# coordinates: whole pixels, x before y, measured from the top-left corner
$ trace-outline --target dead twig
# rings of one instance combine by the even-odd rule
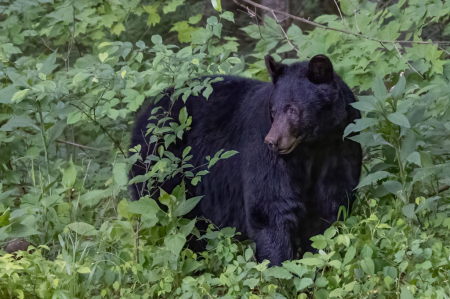
[[[408,62],[402,55],[400,51],[395,43],[393,43],[399,55],[409,66],[413,71],[414,69],[414,73],[415,72],[422,78],[424,77]]]
[[[55,142],[71,145],[77,147],[89,149],[103,152],[107,152],[107,151],[96,148],[91,147],[83,145],[77,144],[72,142],[59,140],[55,140]]]
[[[291,42],[285,31],[281,25],[281,21],[278,20],[274,12],[273,11],[271,12],[280,28],[286,39],[289,44],[292,48],[294,50],[301,56],[305,59],[309,59],[300,52]]]

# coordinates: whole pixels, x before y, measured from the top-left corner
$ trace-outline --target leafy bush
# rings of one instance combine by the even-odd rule
[[[340,0],[341,15],[323,15],[314,20],[316,29],[306,33],[293,24],[285,31],[276,15],[267,15],[263,21],[242,28],[255,42],[255,50],[245,57],[239,53],[236,37],[222,37],[222,28],[234,20],[233,13],[221,11],[220,0],[211,1],[217,12],[206,18],[180,0],[162,1],[32,1],[8,1],[1,7],[0,55],[0,240],[3,244],[12,239],[25,238],[33,251],[0,255],[0,292],[2,298],[241,298],[449,298],[450,245],[447,234],[450,224],[450,183],[449,142],[450,118],[448,93],[450,74],[445,43],[423,40],[424,32],[445,26],[442,35],[450,33],[448,23],[450,3],[432,0],[411,0],[381,7],[370,1]],[[346,128],[345,136],[364,146],[364,172],[352,213],[341,208],[344,220],[337,222],[322,235],[312,237],[317,253],[306,253],[302,259],[285,262],[282,267],[268,268],[268,262],[255,263],[253,244],[236,242],[233,228],[217,229],[212,223],[206,232],[196,231],[195,221],[181,218],[202,198],[187,198],[182,184],[169,194],[158,187],[165,179],[179,172],[196,184],[206,173],[189,164],[189,147],[180,160],[167,150],[195,120],[184,111],[175,117],[155,108],[154,117],[161,120],[158,125],[147,129],[153,134],[151,142],[158,142],[157,151],[144,162],[133,148],[126,152],[133,115],[148,96],[158,101],[173,86],[173,100],[186,100],[189,95],[211,95],[211,80],[196,80],[203,75],[232,74],[268,80],[263,58],[268,52],[285,63],[300,61],[319,53],[327,54],[332,60],[336,70],[359,95],[354,107],[362,111],[363,118]],[[133,163],[141,163],[148,171],[147,175],[134,177],[131,182],[147,182],[153,193],[135,202],[129,202],[127,173]],[[183,246],[193,234],[208,241],[207,252],[195,253]],[[219,151],[206,162],[209,167],[235,153]],[[177,34],[178,42],[166,42],[167,27]],[[150,43],[141,40],[142,32],[153,32]],[[160,210],[155,199],[167,207],[167,211]],[[167,117],[172,117],[170,126],[162,126]]]

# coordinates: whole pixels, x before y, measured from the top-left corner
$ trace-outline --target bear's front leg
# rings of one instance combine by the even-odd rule
[[[284,261],[293,259],[293,247],[292,243],[290,239],[290,234],[282,229],[267,228],[258,231],[255,238],[256,246],[256,260],[260,263],[266,259],[270,261],[269,267],[276,266],[280,266]]]
[[[249,232],[249,237],[256,242],[256,257],[258,262],[262,262],[266,259],[270,261],[270,266],[281,266],[282,262],[293,259],[293,254],[295,251],[294,245],[292,241],[292,224],[289,220],[291,217],[290,213],[284,213],[272,205],[270,204],[263,204],[264,201],[260,201],[259,204],[256,204],[249,209],[248,225],[250,229]]]

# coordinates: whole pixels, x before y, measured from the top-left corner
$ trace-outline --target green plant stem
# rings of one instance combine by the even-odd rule
[[[44,146],[45,158],[46,162],[46,166],[48,178],[48,183],[49,185],[51,181],[50,179],[49,160],[47,148],[47,142],[45,134],[44,120],[41,107],[41,104],[38,100],[38,110],[40,118],[41,132],[41,136],[43,140]]]

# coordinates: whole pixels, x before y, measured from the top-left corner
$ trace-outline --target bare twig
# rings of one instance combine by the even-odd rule
[[[357,10],[356,9],[354,10],[355,22],[356,26],[359,33],[361,33],[361,29],[360,31],[357,20],[356,12]]]
[[[395,43],[392,44],[395,46],[395,47],[398,53],[403,60],[408,64],[410,68],[416,72],[422,79],[424,77],[408,62],[402,55],[400,51]]]
[[[441,187],[440,187],[435,195],[438,195],[436,194],[441,193],[450,189],[450,186],[449,185],[445,185]]]
[[[288,13],[280,11],[275,10],[259,4],[250,0],[240,0],[261,9],[267,11],[285,15],[291,18],[310,25],[327,30],[335,31],[358,37],[364,38],[370,40],[381,43],[397,43],[402,44],[402,43],[425,44],[450,44],[450,41],[434,41],[430,42],[422,41],[395,40],[382,40],[376,39],[360,33],[355,33],[348,31],[330,27],[311,21],[307,19],[292,15]]]
[[[309,59],[301,53],[291,42],[285,31],[281,25],[280,22],[282,22],[278,20],[274,12],[273,11],[271,12],[280,28],[286,39],[289,44],[292,48],[294,50],[301,56],[305,59]]]
[[[342,23],[345,28],[350,31],[350,30],[346,25],[342,14],[339,6],[336,0],[334,0],[336,6],[340,15]]]
[[[105,134],[107,134],[110,139],[111,139],[121,152],[125,158],[127,157],[123,150],[122,149],[119,142],[114,139],[109,133],[99,122],[94,119],[87,113],[79,107],[76,105],[71,103],[69,104],[77,108],[83,113],[92,121],[100,127]]]
[[[77,144],[72,142],[59,140],[55,140],[55,142],[71,145],[75,146],[76,147],[85,148],[89,149],[103,152],[107,152],[107,151],[96,148],[91,147],[83,145]]]

